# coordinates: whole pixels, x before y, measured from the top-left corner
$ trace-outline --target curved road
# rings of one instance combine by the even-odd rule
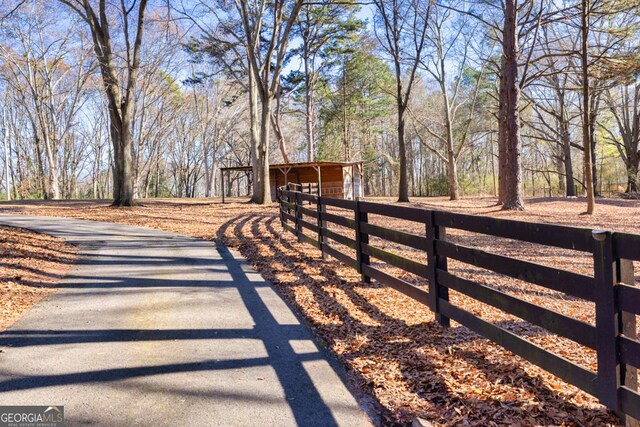
[[[62,282],[60,291],[39,303],[10,329],[0,334],[0,405],[65,405],[65,417],[70,424],[125,425],[242,426],[333,425],[371,425],[344,384],[343,375],[331,356],[314,342],[311,334],[270,286],[239,257],[210,242],[167,232],[108,223],[21,215],[0,215],[0,224],[26,228],[64,238],[80,247],[81,255],[78,264]]]

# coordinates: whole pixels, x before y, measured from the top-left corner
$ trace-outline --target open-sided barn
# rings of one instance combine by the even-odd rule
[[[272,199],[275,200],[276,188],[288,184],[296,184],[306,189],[311,189],[312,193],[335,198],[352,199],[363,196],[362,171],[362,162],[305,162],[301,163],[270,164],[270,183]],[[222,183],[231,171],[242,171],[247,172],[251,171],[251,166],[221,168]]]

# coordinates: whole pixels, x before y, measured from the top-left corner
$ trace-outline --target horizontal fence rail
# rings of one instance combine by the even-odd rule
[[[636,316],[640,314],[640,288],[636,288],[632,261],[640,261],[640,235],[596,231],[588,229],[475,216],[404,206],[329,198],[301,192],[299,187],[290,186],[278,188],[281,226],[297,236],[299,242],[308,243],[321,250],[324,259],[330,256],[357,270],[366,284],[373,279],[427,305],[434,313],[438,322],[447,328],[451,319],[594,396],[629,424],[637,426],[640,419],[640,395],[637,382],[637,370],[640,366],[640,344],[636,332]],[[455,243],[447,237],[447,228],[581,252],[593,257],[593,275],[589,276],[501,255]],[[450,259],[591,302],[595,305],[595,326],[586,322],[523,300],[494,288],[457,275],[447,268]],[[449,301],[449,289],[459,293],[596,351],[597,373],[543,348],[508,330],[485,320]],[[369,241],[370,236],[420,251],[426,255],[426,262],[410,259],[378,247]],[[416,234],[369,223],[369,214],[382,217],[410,221],[420,226],[424,233]],[[425,279],[428,286],[418,286],[371,265],[372,259]]]

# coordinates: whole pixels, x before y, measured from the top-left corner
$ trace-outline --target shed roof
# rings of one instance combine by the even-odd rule
[[[287,168],[294,169],[309,167],[336,166],[349,166],[362,164],[363,162],[359,161],[351,162],[340,162],[320,161],[318,162],[308,162],[290,163],[274,164],[270,165],[270,170],[275,170]],[[248,165],[249,166],[244,166],[226,167],[220,169],[223,171],[248,171],[252,170],[252,166]]]

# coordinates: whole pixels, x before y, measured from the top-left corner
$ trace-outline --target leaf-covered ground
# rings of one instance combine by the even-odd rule
[[[76,248],[54,237],[17,228],[0,227],[0,331],[4,330],[13,323],[31,307],[46,296],[56,291],[58,282],[72,266],[76,258]]]
[[[202,238],[221,241],[240,250],[312,324],[316,331],[345,365],[355,386],[376,398],[384,425],[408,425],[415,416],[443,425],[599,425],[616,424],[616,419],[592,397],[454,323],[448,330],[438,326],[428,308],[393,290],[377,284],[363,284],[358,274],[334,260],[323,261],[318,250],[299,242],[281,228],[276,206],[262,207],[236,202],[224,205],[202,200],[156,200],[134,208],[115,209],[98,202],[21,203],[0,205],[0,210],[118,222],[174,231]],[[442,199],[419,199],[414,204],[432,208],[516,219],[640,233],[637,217],[640,212],[640,202],[611,199],[600,201],[595,217],[581,215],[585,203],[579,200],[545,199],[530,200],[527,212],[501,212],[490,198],[452,202]],[[449,268],[455,272],[507,293],[589,323],[594,323],[594,304],[459,263],[451,262]],[[464,296],[452,292],[451,299],[455,304],[592,370],[597,369],[594,352]],[[591,272],[591,259],[579,253],[466,233],[452,232],[451,239],[466,245],[587,274]],[[420,234],[424,226],[372,216],[371,222]],[[372,239],[373,244],[420,261],[425,255],[404,247]],[[420,286],[426,285],[423,280],[377,263],[380,267]]]

